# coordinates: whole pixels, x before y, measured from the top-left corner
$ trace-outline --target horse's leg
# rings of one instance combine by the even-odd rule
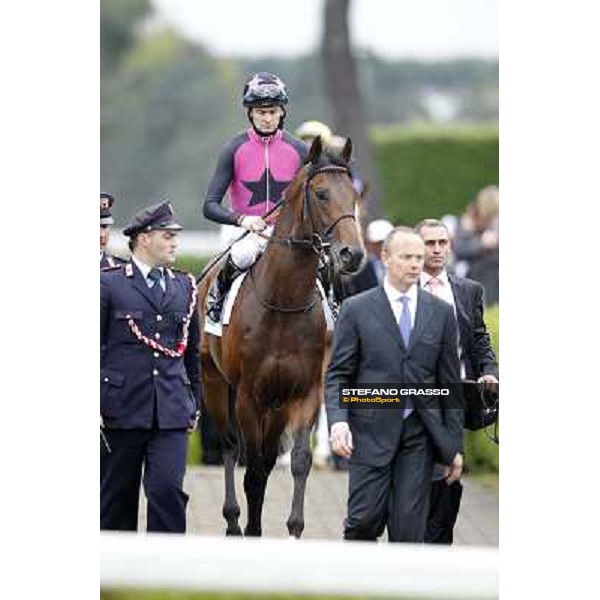
[[[310,449],[310,433],[318,411],[321,399],[319,386],[312,390],[311,394],[301,406],[311,416],[295,431],[291,460],[291,468],[294,484],[291,512],[287,522],[289,535],[299,539],[304,529],[304,502],[307,479],[311,468],[312,460]]]
[[[225,498],[222,513],[227,522],[226,536],[239,536],[243,534],[239,525],[239,518],[241,513],[239,505],[237,500],[235,488],[235,466],[238,458],[241,441],[239,432],[239,428],[235,411],[235,391],[232,387],[228,387],[228,401],[229,421],[227,429],[222,437],[222,443],[225,477]]]
[[[304,501],[306,482],[311,467],[312,461],[310,449],[310,435],[311,427],[304,426],[294,433],[294,445],[292,450],[291,467],[294,483],[293,495],[291,512],[287,522],[287,527],[290,535],[299,538],[303,532],[304,526]]]
[[[238,399],[238,416],[245,444],[246,454],[246,470],[244,478],[244,488],[248,506],[247,524],[244,530],[244,536],[262,536],[262,508],[268,475],[265,465],[262,449],[263,443],[263,432],[262,417],[258,412],[253,402],[245,394],[239,394]]]
[[[253,429],[257,434],[258,443],[247,445],[247,465],[244,483],[248,504],[248,522],[244,533],[248,536],[262,536],[262,514],[267,483],[270,474],[275,464],[278,455],[280,438],[285,426],[285,413],[276,411],[269,411],[264,417],[262,425]],[[257,419],[252,422],[260,425]]]

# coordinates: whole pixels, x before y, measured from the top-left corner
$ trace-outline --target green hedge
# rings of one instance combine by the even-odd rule
[[[177,260],[174,267],[189,272],[197,276],[199,275],[205,265],[211,257],[205,256],[200,256],[188,254],[183,254],[177,258]]]
[[[424,126],[405,128],[395,127],[375,128],[372,135],[377,166],[381,176],[384,195],[383,209],[389,219],[396,224],[412,225],[424,218],[438,218],[446,214],[462,214],[468,202],[472,201],[478,190],[489,184],[499,184],[499,138],[497,125],[462,125],[445,127]]]

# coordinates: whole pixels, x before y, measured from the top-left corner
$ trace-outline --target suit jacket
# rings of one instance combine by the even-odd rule
[[[100,260],[100,269],[103,269],[112,267],[117,266],[121,264],[125,264],[127,261],[117,256],[111,255],[103,252],[102,256]]]
[[[456,312],[460,337],[461,358],[465,363],[466,378],[475,380],[484,375],[490,374],[499,379],[499,372],[496,358],[483,317],[484,308],[483,299],[483,286],[479,283],[470,279],[448,275],[449,280],[455,300]]]
[[[166,290],[160,305],[137,267],[131,263],[100,271],[100,290],[101,414],[107,427],[127,429],[135,428],[152,429],[155,406],[158,425],[160,429],[187,428],[194,417],[200,401],[199,326],[197,311],[193,309],[189,327],[187,348],[182,357],[172,358],[147,346],[132,333],[128,321],[132,318],[144,335],[173,350],[183,337],[183,328],[187,319],[193,288],[188,276],[182,272],[166,269]]]
[[[460,380],[459,363],[457,351],[457,326],[451,305],[419,289],[415,322],[408,349],[406,348],[383,287],[379,286],[344,301],[334,335],[334,346],[327,374],[326,398],[328,419],[330,426],[339,421],[348,421],[353,434],[354,445],[353,460],[381,467],[392,460],[398,447],[402,430],[402,411],[397,409],[353,407],[343,408],[339,405],[339,383],[352,387],[364,383],[405,383],[440,385],[455,384]],[[462,451],[463,427],[463,411],[456,408],[456,397],[451,408],[445,396],[418,396],[413,399],[415,407],[434,443],[437,461],[450,464],[456,453]]]

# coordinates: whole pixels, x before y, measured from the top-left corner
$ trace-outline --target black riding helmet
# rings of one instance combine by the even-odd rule
[[[243,105],[248,108],[271,106],[285,106],[288,102],[288,98],[284,82],[276,75],[266,72],[260,72],[255,74],[245,83],[243,93]]]
[[[262,136],[270,135],[258,130],[251,119],[250,110],[254,108],[273,106],[278,106],[282,107],[284,112],[277,127],[282,130],[286,113],[285,106],[288,102],[288,97],[285,84],[277,75],[266,72],[258,72],[245,82],[243,93],[243,106],[248,109],[248,117],[255,131]]]

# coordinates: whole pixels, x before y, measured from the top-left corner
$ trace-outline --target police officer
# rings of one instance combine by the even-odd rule
[[[185,513],[188,497],[182,488],[187,454],[187,434],[196,428],[200,407],[199,327],[196,309],[196,286],[193,276],[169,267],[174,263],[178,232],[182,227],[176,223],[170,203],[162,202],[139,212],[123,233],[130,238],[131,262],[100,271],[101,297],[100,312],[101,340],[101,529],[120,530],[137,530],[139,492],[143,466],[143,482],[147,501],[147,531],[185,533]]]
[[[110,226],[114,224],[114,220],[112,216],[111,210],[114,203],[114,197],[107,193],[100,193],[100,268],[112,267],[127,262],[116,256],[111,255],[106,252],[106,248],[109,240],[110,232]]]

